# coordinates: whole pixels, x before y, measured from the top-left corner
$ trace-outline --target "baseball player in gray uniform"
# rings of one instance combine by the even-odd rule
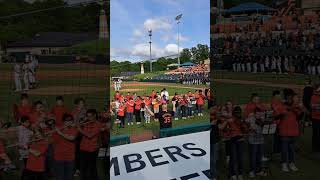
[[[30,84],[29,79],[29,69],[28,65],[29,61],[27,57],[26,56],[26,60],[22,66],[23,77],[24,85],[24,90],[27,91],[29,90],[29,82]]]
[[[20,64],[16,63],[15,62],[14,68],[14,72],[15,88],[15,92],[20,92],[22,89],[21,81],[22,73],[22,68]]]

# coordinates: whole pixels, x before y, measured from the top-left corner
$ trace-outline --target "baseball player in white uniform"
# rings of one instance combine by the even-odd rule
[[[15,62],[14,69],[14,73],[15,87],[15,89],[16,87],[15,92],[20,92],[22,89],[21,81],[22,73],[22,69],[20,64],[16,63]]]
[[[23,64],[22,68],[23,76],[24,86],[24,90],[27,91],[29,90],[29,72],[28,61],[26,58],[26,62]]]
[[[35,78],[35,74],[36,68],[38,64],[38,63],[33,56],[29,56],[30,58],[28,65],[29,71],[29,80],[30,86],[31,88],[35,88],[36,79]]]

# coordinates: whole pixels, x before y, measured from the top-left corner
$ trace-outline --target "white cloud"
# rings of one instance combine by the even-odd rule
[[[151,19],[147,19],[144,23],[144,28],[147,30],[152,29],[154,31],[159,30],[163,30],[167,31],[171,29],[172,29],[172,24],[165,19],[163,18],[149,18]]]
[[[133,34],[134,37],[140,37],[144,35],[141,29],[134,29]]]
[[[166,56],[167,55],[171,55],[178,54],[178,45],[176,44],[168,44],[167,46],[166,44],[165,51]],[[181,47],[179,47],[180,52],[181,52],[183,48]]]
[[[180,42],[185,42],[191,40],[189,38],[184,36],[181,34],[179,34]],[[178,34],[175,35],[175,40],[178,41]]]

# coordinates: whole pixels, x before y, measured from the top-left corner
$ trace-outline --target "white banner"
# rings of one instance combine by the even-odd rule
[[[111,157],[110,155],[111,167],[110,172],[111,180],[190,180],[188,179],[197,180],[209,180],[210,158],[210,131],[195,133],[191,134],[153,140],[125,145],[117,146],[111,148]]]

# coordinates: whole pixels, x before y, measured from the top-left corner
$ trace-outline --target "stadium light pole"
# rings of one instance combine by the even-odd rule
[[[149,42],[150,46],[150,72],[152,72],[152,53],[151,55],[152,51],[152,48],[151,50],[152,46],[152,30],[151,29],[148,31],[150,40]]]
[[[178,69],[180,66],[180,26],[179,28],[180,22],[181,17],[182,19],[182,14],[181,14],[177,16],[176,16],[175,20],[177,21],[178,29]]]

